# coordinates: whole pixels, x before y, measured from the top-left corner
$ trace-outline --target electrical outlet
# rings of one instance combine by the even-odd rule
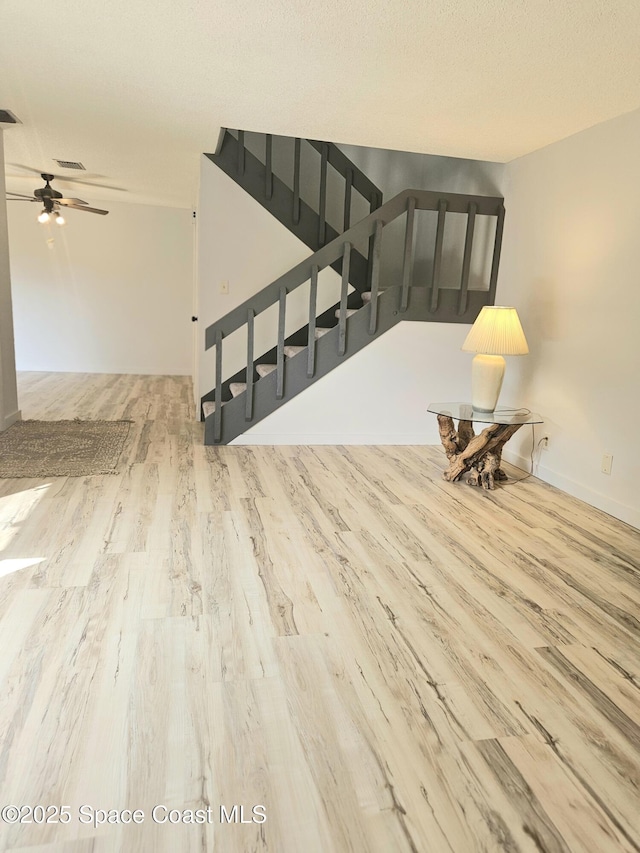
[[[548,449],[549,445],[549,437],[548,435],[544,435],[541,439],[540,441],[540,445],[541,449],[546,450]]]
[[[229,282],[227,281],[222,281],[221,280],[219,289],[221,294],[228,294],[229,292]]]
[[[612,467],[613,455],[611,454],[605,453],[602,458],[601,471],[606,474],[610,475]]]

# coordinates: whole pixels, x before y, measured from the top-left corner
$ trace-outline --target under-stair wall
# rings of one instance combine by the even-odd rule
[[[296,445],[440,445],[436,417],[426,411],[430,401],[451,399],[452,388],[459,389],[463,398],[468,399],[471,391],[471,356],[460,349],[469,327],[465,325],[406,321],[399,324],[280,408],[233,440],[232,444]]]

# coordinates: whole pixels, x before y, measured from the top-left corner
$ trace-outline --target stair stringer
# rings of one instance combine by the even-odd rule
[[[276,397],[277,376],[274,372],[256,382],[253,387],[253,418],[246,420],[246,392],[224,403],[223,410],[221,438],[220,442],[214,442],[214,416],[210,415],[205,421],[205,445],[227,444],[309,387],[403,320],[411,321],[438,322],[441,318],[429,310],[429,289],[413,287],[408,309],[404,312],[400,311],[401,286],[392,286],[380,292],[377,302],[377,319],[375,332],[369,333],[372,305],[366,304],[347,320],[346,350],[344,355],[338,354],[339,326],[334,327],[316,342],[315,371],[312,377],[307,377],[308,347],[294,357],[285,361],[284,395],[281,400]],[[488,291],[470,291],[467,309],[464,313],[456,315],[454,322],[468,324],[473,323],[482,307],[490,303]],[[440,290],[440,309],[449,309],[449,315],[454,315],[458,297],[458,290]]]

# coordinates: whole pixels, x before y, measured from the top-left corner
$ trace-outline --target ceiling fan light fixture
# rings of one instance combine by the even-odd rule
[[[55,213],[56,223],[57,225],[61,226],[65,225],[66,221],[62,214],[58,212]]]
[[[49,214],[46,209],[43,209],[42,211],[37,218],[37,221],[44,224],[44,223],[48,222],[50,218]]]

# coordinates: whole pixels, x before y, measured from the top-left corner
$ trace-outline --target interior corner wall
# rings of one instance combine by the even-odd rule
[[[13,315],[9,253],[7,219],[7,206],[5,198],[3,131],[0,126],[0,432],[7,428],[21,417],[18,405],[14,342]]]
[[[88,215],[75,211],[66,212],[66,226],[36,222],[37,206],[26,203],[9,204],[9,234],[14,311],[16,358],[18,370],[175,375],[191,375],[193,366],[191,321],[193,294],[193,222],[191,210],[112,202],[101,203],[91,195],[92,205],[109,208],[108,216]]]
[[[640,109],[601,124],[514,161],[507,165],[505,238],[497,294],[499,303],[516,305],[529,343],[529,356],[509,359],[501,401],[530,407],[546,419],[537,435],[549,434],[549,449],[541,452],[535,473],[546,481],[632,525],[640,528],[640,459],[637,452],[640,397],[638,393],[640,294],[640,207],[637,200],[640,183]],[[522,429],[509,444],[504,456],[528,466],[528,451]],[[611,475],[600,471],[604,453],[613,454]]]
[[[389,200],[398,193],[409,188],[446,192],[497,196],[501,195],[505,167],[502,163],[381,149],[360,146],[340,144],[340,150],[382,190],[385,200]]]

